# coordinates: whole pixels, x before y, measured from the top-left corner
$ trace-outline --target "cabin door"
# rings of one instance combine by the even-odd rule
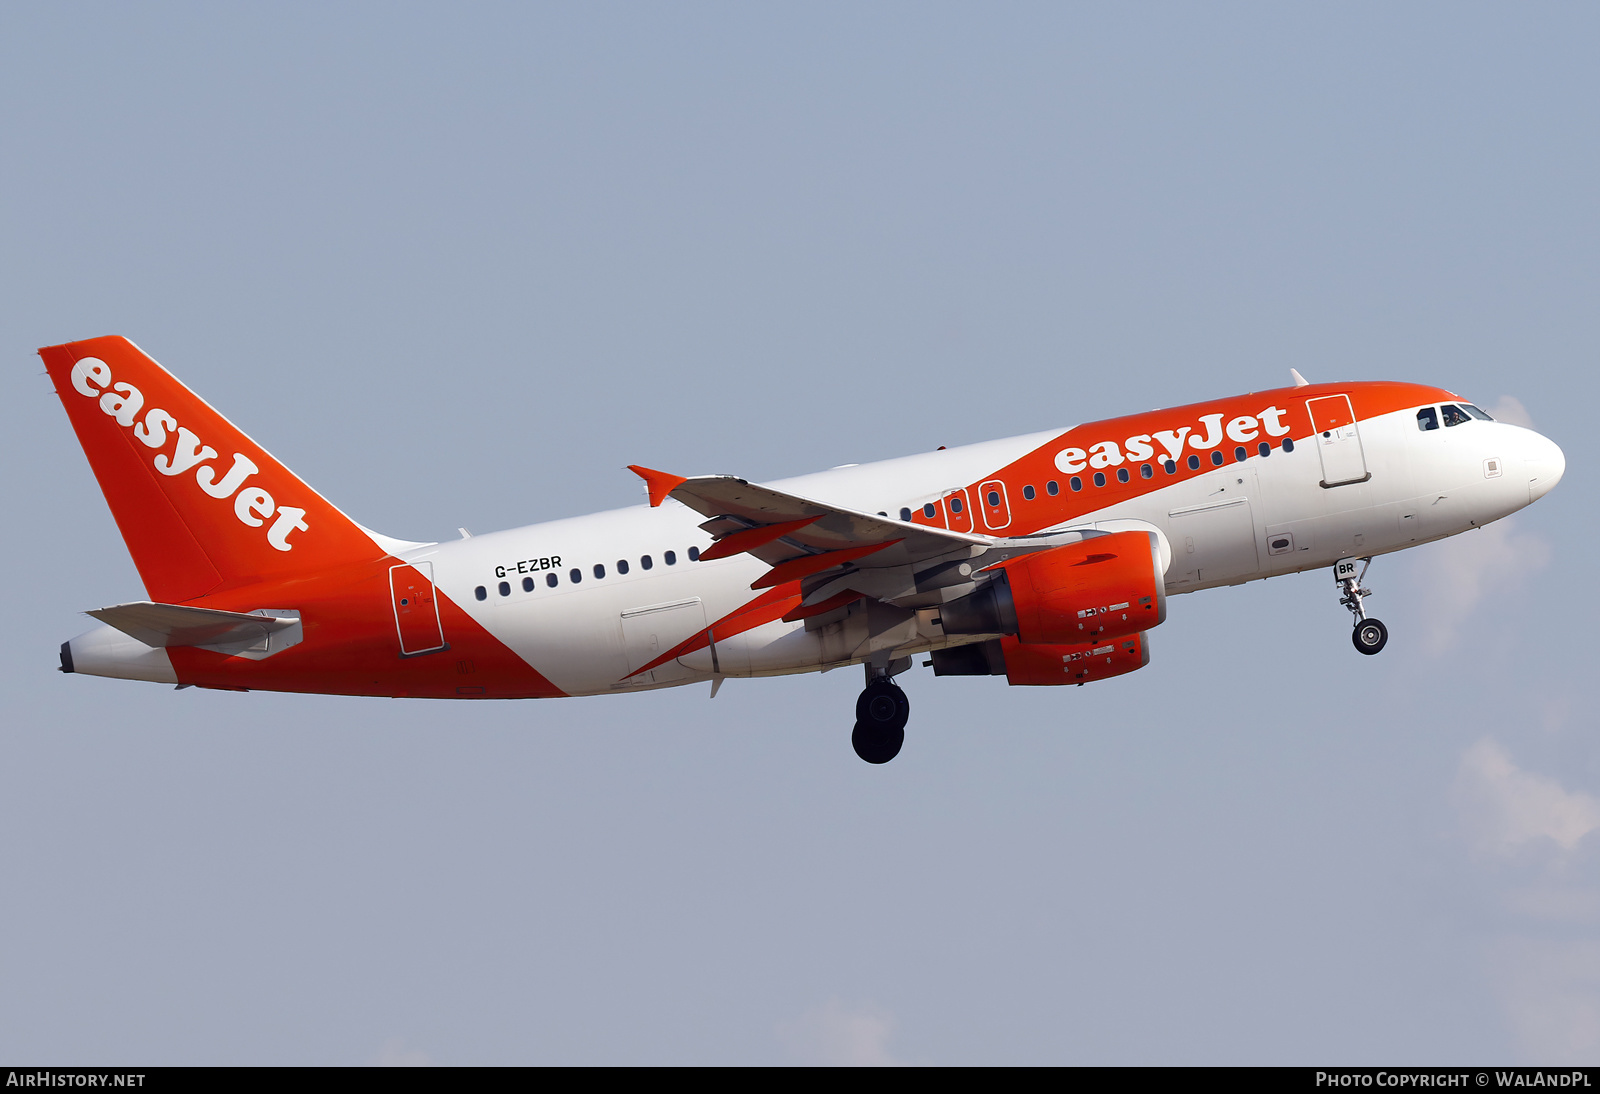
[[[1307,407],[1316,435],[1314,439],[1321,458],[1323,473],[1322,487],[1330,487],[1366,481],[1370,476],[1365,463],[1361,441],[1349,397],[1343,394],[1307,400]]]
[[[432,563],[424,561],[411,565],[401,564],[390,568],[391,593],[400,644],[401,656],[411,656],[448,648],[443,638],[439,612],[432,580]]]

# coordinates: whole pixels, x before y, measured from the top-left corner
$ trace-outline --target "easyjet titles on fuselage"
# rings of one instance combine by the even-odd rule
[[[1189,448],[1202,451],[1216,448],[1226,438],[1238,443],[1252,442],[1264,431],[1268,436],[1278,437],[1290,434],[1291,428],[1282,421],[1287,412],[1273,404],[1254,415],[1243,415],[1232,418],[1223,426],[1224,413],[1216,413],[1199,416],[1205,434],[1196,433],[1193,426],[1132,435],[1119,444],[1116,440],[1098,441],[1087,448],[1067,447],[1057,452],[1053,463],[1064,474],[1078,474],[1089,468],[1100,469],[1118,466],[1126,460],[1135,462],[1152,458],[1158,442],[1169,460],[1175,461],[1183,454],[1186,438]]]

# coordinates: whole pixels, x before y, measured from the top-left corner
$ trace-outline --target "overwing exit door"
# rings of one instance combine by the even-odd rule
[[[991,480],[980,485],[979,492],[984,523],[992,531],[1003,529],[1010,524],[1011,518],[1005,484],[999,480]]]
[[[1323,469],[1322,487],[1329,487],[1366,481],[1370,476],[1364,461],[1364,455],[1355,417],[1348,396],[1341,394],[1307,400],[1307,404]]]
[[[424,561],[411,565],[401,564],[390,568],[391,592],[402,656],[412,656],[448,648],[442,636],[442,628],[432,580],[432,563]]]
[[[967,533],[973,531],[973,517],[965,489],[959,489],[949,493],[944,497],[947,527],[952,531]]]

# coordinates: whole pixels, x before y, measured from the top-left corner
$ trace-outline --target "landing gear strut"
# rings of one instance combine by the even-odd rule
[[[1372,558],[1358,559],[1342,559],[1335,565],[1335,580],[1345,592],[1340,601],[1354,616],[1352,643],[1359,652],[1366,655],[1374,655],[1384,649],[1388,636],[1387,627],[1379,620],[1367,617],[1363,604],[1364,597],[1371,595],[1371,591],[1361,585]],[[1362,564],[1358,575],[1356,568],[1357,560]]]
[[[852,744],[858,756],[869,764],[886,764],[897,755],[904,743],[904,729],[909,716],[909,702],[903,690],[893,683],[889,672],[875,672],[870,664],[867,668],[868,682],[856,703],[856,721],[852,736]]]

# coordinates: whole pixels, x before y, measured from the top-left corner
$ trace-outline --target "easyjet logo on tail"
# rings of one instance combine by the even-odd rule
[[[110,367],[100,358],[84,357],[72,365],[71,384],[79,394],[99,401],[99,408],[151,450],[165,450],[172,439],[172,451],[158,451],[151,464],[163,476],[176,477],[193,470],[195,484],[206,494],[223,502],[231,498],[234,515],[243,524],[252,528],[267,527],[266,540],[274,549],[286,552],[294,549],[288,538],[295,530],[307,531],[304,508],[278,504],[268,491],[247,483],[260,469],[246,454],[234,452],[231,467],[219,478],[211,462],[219,453],[178,422],[168,411],[158,408],[144,409],[145,397],[137,387],[124,382],[114,383]]]

